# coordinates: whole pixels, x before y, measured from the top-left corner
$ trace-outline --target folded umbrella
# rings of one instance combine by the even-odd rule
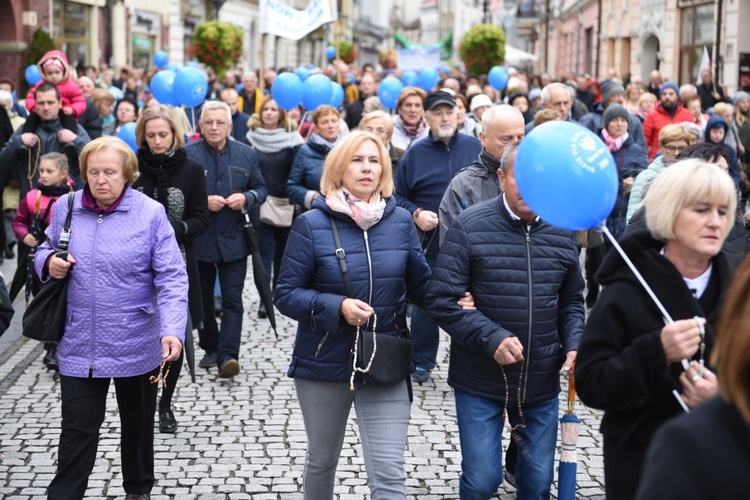
[[[184,357],[189,369],[190,374],[192,382],[195,383],[196,381],[195,370],[195,357],[194,338],[192,328],[187,329],[185,336],[184,351]]]
[[[254,282],[260,296],[261,301],[266,310],[268,318],[275,335],[278,337],[270,278],[263,264],[258,244],[257,235],[251,221],[249,212],[243,208],[243,214],[245,219],[244,230],[244,236],[252,257],[252,265]]]
[[[575,384],[573,372],[575,366],[571,366],[570,373],[568,395],[568,407],[566,412],[560,420],[561,440],[561,453],[558,474],[558,500],[575,500],[576,494],[577,452],[577,442],[579,434],[580,421],[574,413],[575,401]]]

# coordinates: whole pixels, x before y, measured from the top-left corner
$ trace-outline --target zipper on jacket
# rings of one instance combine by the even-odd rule
[[[448,162],[449,178],[451,179],[453,178],[452,165],[452,159],[451,155],[450,146],[446,144],[447,155],[448,157]]]
[[[96,275],[96,261],[92,267],[91,292],[92,315],[91,328],[91,359],[89,373],[89,378],[93,378],[94,369],[95,343],[95,327],[93,319],[97,316],[94,312],[96,304],[94,293],[94,285],[96,282],[95,273]],[[98,234],[100,226],[103,221],[103,215],[99,214],[94,236],[94,242],[92,250],[92,257],[95,259],[97,248]]]
[[[314,310],[311,310],[310,314],[311,318],[311,328],[314,332],[316,330],[317,326],[315,318],[315,314]]]
[[[528,348],[526,353],[522,397],[521,403],[525,402],[527,387],[527,383],[529,376],[530,363],[532,343],[532,339],[533,303],[532,267],[531,256],[530,228],[526,226],[525,222],[521,221],[523,231],[525,235],[526,243],[527,267],[528,289],[528,298],[529,302],[528,309]],[[519,379],[519,384],[522,382]]]
[[[326,332],[325,334],[319,342],[316,349],[315,356],[316,358],[319,357],[321,350],[323,346],[330,334],[330,332]]]
[[[368,303],[372,308],[373,285],[373,279],[372,264],[369,244],[368,233],[367,229],[363,231],[368,264],[369,282],[369,294]],[[368,322],[369,325],[369,319]]]

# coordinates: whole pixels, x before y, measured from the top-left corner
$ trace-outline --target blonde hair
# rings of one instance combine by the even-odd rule
[[[734,111],[734,107],[730,104],[722,102],[717,102],[713,107],[713,114],[715,115],[722,116],[728,113],[732,113]]]
[[[750,425],[750,358],[747,354],[750,347],[750,307],[748,307],[748,297],[750,297],[750,259],[746,258],[739,270],[728,293],[717,328],[716,339],[711,358],[711,362],[717,369],[718,382],[720,395],[725,401],[735,406],[746,423]]]
[[[689,159],[677,162],[659,174],[651,184],[645,197],[646,217],[647,225],[654,238],[663,241],[675,240],[674,225],[679,212],[684,208],[707,201],[726,205],[729,221],[722,236],[722,242],[731,229],[737,202],[734,184],[730,176],[715,165],[702,159]]]
[[[259,128],[263,128],[262,117],[263,110],[268,103],[272,102],[276,102],[272,95],[268,95],[263,98],[259,113],[254,113],[247,122],[247,125],[250,130],[255,130]],[[281,128],[287,130],[296,130],[298,126],[295,120],[289,119],[286,111],[277,104],[279,114],[279,118],[276,125],[276,128]]]
[[[384,119],[386,123],[386,129],[388,137],[392,137],[393,131],[393,123],[390,115],[382,111],[377,110],[368,113],[363,116],[360,121],[358,127],[361,131],[370,121],[375,119],[380,118]]]
[[[96,89],[93,93],[91,100],[98,109],[101,105],[106,104],[114,104],[115,100],[114,96],[106,90],[102,89]]]
[[[320,184],[320,191],[324,196],[343,187],[343,174],[350,164],[357,150],[364,142],[369,140],[375,144],[378,150],[382,169],[379,182],[375,189],[383,198],[392,196],[394,192],[393,174],[391,161],[388,153],[380,139],[372,133],[361,131],[353,131],[347,135],[331,150],[326,158]]]
[[[151,106],[144,109],[137,121],[135,134],[136,136],[136,143],[140,147],[147,147],[146,142],[145,133],[146,123],[151,120],[162,119],[166,121],[170,127],[173,135],[173,141],[170,148],[176,150],[184,147],[184,138],[176,119],[174,109],[163,104],[158,106]]]
[[[653,94],[649,92],[643,92],[638,99],[638,105],[639,107],[647,100],[653,101],[654,105],[657,101],[657,97]]]
[[[329,114],[335,114],[337,118],[340,118],[340,114],[338,110],[332,106],[326,105],[319,106],[313,113],[312,120],[314,125],[317,125],[320,118]]]
[[[536,112],[533,123],[535,127],[547,122],[552,121],[559,120],[563,120],[559,112],[553,109],[543,109]]]
[[[69,164],[67,158],[64,154],[56,152],[51,152],[45,154],[41,156],[39,160],[40,164],[44,161],[49,161],[55,164],[58,169],[62,172],[69,172]]]
[[[127,144],[119,138],[112,136],[104,136],[88,143],[83,149],[80,155],[80,168],[82,177],[86,182],[88,170],[88,160],[90,155],[98,153],[104,150],[110,150],[115,152],[121,157],[121,165],[127,186],[131,186],[139,176],[138,164],[136,156]]]
[[[672,123],[674,124],[669,124],[663,127],[659,133],[658,138],[660,147],[664,147],[668,142],[685,141],[686,145],[689,145],[693,139],[693,134],[685,127],[680,123]]]

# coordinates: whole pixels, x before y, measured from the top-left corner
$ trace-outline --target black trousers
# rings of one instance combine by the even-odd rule
[[[62,410],[62,427],[59,444],[57,473],[48,487],[48,500],[82,499],[86,491],[89,477],[95,464],[100,429],[105,417],[106,402],[110,379],[81,378],[61,376]],[[156,406],[157,384],[150,383],[149,376],[158,374],[158,368],[152,372],[134,377],[114,378],[121,425],[121,457],[124,489],[126,493],[144,494],[150,492],[154,484],[154,415]]]

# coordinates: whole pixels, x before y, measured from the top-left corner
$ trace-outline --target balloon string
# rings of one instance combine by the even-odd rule
[[[191,127],[191,135],[193,135],[195,133],[196,129],[195,130],[196,125],[195,120],[195,108],[193,107],[191,107],[191,114],[192,118]]]

